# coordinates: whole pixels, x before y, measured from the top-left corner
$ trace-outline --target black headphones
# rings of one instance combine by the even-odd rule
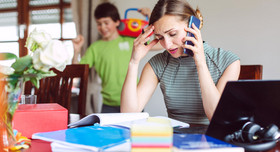
[[[280,133],[277,126],[275,124],[271,124],[265,128],[260,127],[259,125],[252,122],[247,122],[243,125],[242,129],[235,132],[224,137],[225,141],[234,145],[238,146],[243,147],[248,151],[263,151],[271,149],[275,147],[276,143],[280,136]]]

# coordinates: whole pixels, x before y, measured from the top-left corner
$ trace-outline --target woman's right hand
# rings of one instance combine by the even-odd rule
[[[74,39],[72,41],[74,49],[74,53],[79,54],[81,52],[84,42],[84,37],[81,35],[79,35]]]
[[[131,62],[138,64],[141,60],[148,52],[152,47],[158,43],[158,40],[156,39],[153,40],[147,45],[144,44],[146,43],[150,40],[150,36],[153,34],[154,26],[151,25],[144,29],[144,33],[140,34],[134,41],[133,48],[133,50],[131,58]]]

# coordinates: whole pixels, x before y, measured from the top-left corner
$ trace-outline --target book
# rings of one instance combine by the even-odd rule
[[[173,151],[176,152],[226,152],[244,152],[244,148],[242,147],[238,147],[234,145],[230,144],[215,138],[208,136],[204,134],[173,134]]]
[[[50,144],[52,145],[51,146],[52,152],[92,152],[92,150],[85,149],[81,148],[69,147],[69,145],[67,145],[59,143],[54,142]],[[112,147],[107,148],[102,151],[106,152],[130,152],[131,146],[129,141]]]
[[[115,126],[127,128],[129,129],[132,125],[132,124],[141,123],[145,122],[149,115],[147,112],[142,112],[140,113],[93,113],[85,117],[80,120],[75,122],[68,125],[69,128],[84,126],[88,126],[96,124],[98,124],[101,126]],[[154,116],[156,117],[170,120],[171,122],[171,126],[174,127],[179,127],[177,126],[184,127],[189,127],[189,124],[166,117],[162,116]]]
[[[130,137],[130,131],[127,129],[113,127],[105,126],[91,125],[93,126],[88,126],[75,128],[71,128],[62,130],[48,132],[36,133],[32,135],[32,139],[38,139],[47,141],[52,142],[51,147],[52,147],[52,151],[85,151],[83,152],[90,151],[103,151],[118,145],[123,144],[129,141]]]

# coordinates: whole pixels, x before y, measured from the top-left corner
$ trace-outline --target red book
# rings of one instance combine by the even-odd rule
[[[42,132],[54,131],[58,130],[67,129],[68,117],[68,110],[58,104],[54,103],[49,103],[47,104],[23,104],[19,105],[14,115],[13,122],[13,129],[15,129],[22,133],[22,135],[28,137],[26,138],[31,138],[33,133]]]

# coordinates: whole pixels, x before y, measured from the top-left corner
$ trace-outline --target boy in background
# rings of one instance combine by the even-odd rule
[[[80,62],[78,62],[78,56],[82,49],[84,42],[84,38],[80,35],[75,39],[73,40],[74,50],[74,54],[73,63],[89,64],[90,69],[93,65],[95,69],[102,81],[102,89],[101,93],[103,98],[102,110],[100,111],[103,113],[113,113],[120,112],[120,100],[121,92],[124,80],[127,72],[128,66],[131,56],[134,38],[130,37],[120,36],[117,29],[120,24],[120,16],[117,8],[113,4],[106,2],[98,5],[94,13],[95,19],[97,23],[97,27],[98,31],[102,38],[99,40],[91,44],[82,58]],[[145,16],[150,16],[150,9],[144,8],[139,10],[140,13]]]

